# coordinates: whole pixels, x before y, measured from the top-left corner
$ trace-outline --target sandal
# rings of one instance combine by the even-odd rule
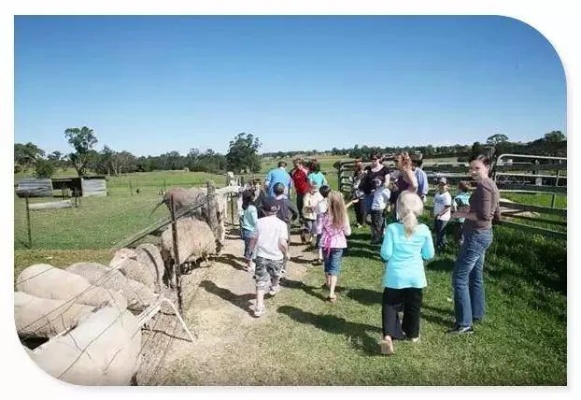
[[[332,297],[331,296],[327,296],[326,301],[332,303],[336,303],[337,301],[337,297],[336,295]]]

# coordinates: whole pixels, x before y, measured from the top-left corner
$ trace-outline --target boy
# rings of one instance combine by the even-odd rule
[[[452,206],[453,212],[460,211],[465,207],[469,207],[470,191],[470,183],[467,181],[460,181],[458,185],[458,194],[454,197]],[[454,222],[457,222],[455,232],[455,237],[459,245],[462,245],[463,239],[462,229],[465,218],[456,218]]]
[[[441,252],[444,248],[446,244],[445,231],[445,227],[450,219],[451,217],[451,211],[452,199],[448,189],[447,181],[445,177],[441,177],[438,181],[438,190],[434,197],[434,206],[433,211],[435,220],[434,223],[434,227],[436,235],[436,246],[437,252]]]
[[[255,273],[254,278],[256,282],[256,302],[254,312],[254,317],[260,317],[265,313],[264,296],[266,291],[269,290],[269,294],[273,296],[281,289],[279,284],[288,249],[288,233],[286,224],[281,220],[276,215],[279,210],[276,200],[270,197],[263,200],[262,206],[265,216],[257,220],[255,234],[250,243],[250,247],[254,249],[256,255],[255,266]]]
[[[278,183],[274,185],[275,202],[278,207],[277,217],[284,222],[287,226],[287,234],[288,240],[290,243],[291,226],[292,222],[298,218],[299,214],[295,204],[286,197],[285,192],[285,188],[282,183]],[[286,261],[283,266],[282,274],[286,273]],[[291,257],[288,255],[287,259]]]
[[[382,243],[384,226],[384,214],[390,199],[391,193],[387,186],[389,184],[388,180],[385,185],[379,177],[372,180],[374,188],[373,197],[371,208],[371,217],[372,221],[371,228],[371,244],[378,244]]]

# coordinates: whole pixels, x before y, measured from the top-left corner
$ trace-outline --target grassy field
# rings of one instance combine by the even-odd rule
[[[380,333],[380,281],[383,267],[378,255],[378,247],[368,244],[369,234],[366,229],[356,229],[349,242],[350,247],[343,262],[338,304],[331,306],[322,301],[321,274],[318,268],[312,268],[302,281],[287,281],[285,290],[269,303],[271,315],[267,322],[255,326],[245,333],[249,340],[260,336],[259,351],[261,360],[276,359],[285,367],[283,371],[270,371],[267,363],[256,363],[255,369],[248,371],[234,369],[232,373],[242,382],[278,381],[282,384],[324,385],[567,385],[567,283],[566,240],[547,239],[500,226],[495,228],[494,242],[487,254],[485,281],[488,305],[487,317],[474,336],[450,338],[444,333],[452,323],[450,275],[457,249],[453,246],[445,253],[427,264],[428,287],[425,291],[420,344],[396,342],[396,355],[388,359],[377,356],[376,341]],[[211,177],[218,183],[225,177],[183,172],[158,172],[110,179],[110,197],[82,198],[80,208],[31,212],[33,248],[27,249],[26,219],[23,199],[14,198],[14,268],[15,276],[24,268],[34,263],[49,263],[58,267],[64,267],[78,261],[94,261],[107,264],[112,256],[111,247],[119,241],[167,216],[167,210],[161,206],[150,218],[150,213],[159,200],[158,190],[165,180],[167,186],[201,184]],[[510,195],[503,196],[519,202],[550,206],[550,195]],[[201,381],[194,371],[185,371],[176,366],[176,384],[197,384]],[[130,195],[127,179],[135,180],[142,189],[142,193]],[[559,196],[558,207],[566,207],[566,196]],[[336,175],[332,172],[326,176],[336,188]],[[31,202],[44,202],[48,199],[32,199]]]

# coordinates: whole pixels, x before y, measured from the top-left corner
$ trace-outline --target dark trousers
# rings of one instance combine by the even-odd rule
[[[356,204],[355,202],[354,209],[356,218],[356,222],[361,225],[365,225],[366,211],[366,205],[364,199],[360,199]]]
[[[371,222],[372,220],[371,229],[371,242],[378,242],[382,241],[383,236],[384,224],[384,218],[383,211],[375,210],[371,210]]]
[[[414,338],[419,337],[420,323],[420,312],[423,296],[423,290],[418,288],[409,288],[399,289],[385,288],[383,293],[382,304],[382,321],[383,335],[391,337],[395,339]],[[403,321],[400,320],[398,312],[403,310]]]
[[[303,220],[303,216],[304,198],[305,194],[298,194],[297,192],[296,198],[296,202],[298,210],[299,216],[299,221],[302,222]]]
[[[440,250],[444,248],[446,244],[445,229],[448,222],[449,221],[443,221],[435,218],[434,223],[434,228],[436,236],[436,248]]]

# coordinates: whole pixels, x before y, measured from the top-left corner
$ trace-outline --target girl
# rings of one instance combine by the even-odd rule
[[[321,247],[322,225],[322,221],[324,216],[327,212],[328,206],[327,202],[327,198],[331,190],[328,185],[323,185],[325,186],[320,187],[319,192],[323,199],[318,202],[315,208],[316,220],[316,230],[317,234],[315,246],[318,252],[318,259],[312,264],[317,265],[321,265],[323,261],[323,255]]]
[[[315,211],[317,204],[324,199],[323,198],[315,181],[311,181],[310,184],[309,190],[304,198],[304,205],[302,213],[304,220],[304,227],[301,233],[301,239],[305,242],[312,246],[312,239],[316,234],[316,219],[317,215]]]
[[[242,208],[243,212],[241,224],[242,237],[245,245],[244,256],[247,263],[246,271],[250,272],[254,272],[254,264],[253,260],[254,256],[250,244],[251,239],[254,235],[258,218],[258,214],[257,209],[254,203],[254,199],[255,197],[253,189],[246,189],[242,195]]]
[[[325,287],[329,289],[329,294],[326,300],[334,303],[336,300],[335,290],[339,273],[341,268],[341,258],[344,250],[347,246],[346,236],[351,235],[351,229],[343,197],[340,192],[333,191],[328,194],[328,211],[323,217],[321,225],[322,234],[321,241],[324,260],[325,282]]]
[[[380,254],[382,259],[386,261],[382,285],[384,289],[382,303],[382,320],[383,336],[380,342],[381,350],[383,354],[389,355],[394,353],[392,340],[408,338],[413,342],[419,341],[420,317],[420,310],[423,296],[422,289],[427,285],[423,260],[428,260],[434,257],[434,249],[432,236],[428,227],[424,224],[418,223],[418,217],[423,211],[423,202],[417,194],[409,191],[405,191],[399,195],[397,202],[399,221],[392,223],[387,226]],[[403,309],[403,320],[400,324],[398,313],[399,309]]]

